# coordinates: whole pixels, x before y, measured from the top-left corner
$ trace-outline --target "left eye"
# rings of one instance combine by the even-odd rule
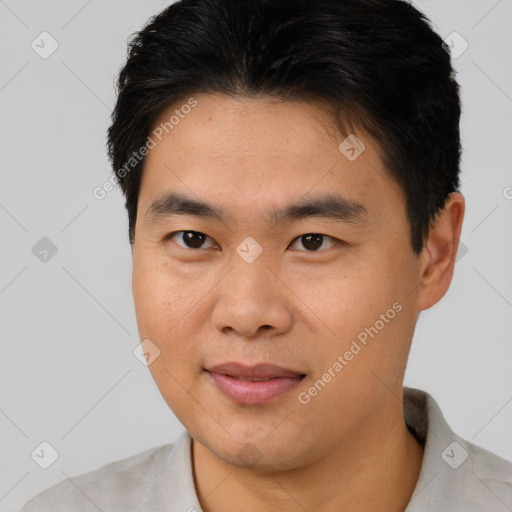
[[[311,252],[319,252],[318,248],[327,249],[337,244],[336,243],[333,238],[326,235],[319,234],[315,233],[308,233],[296,238],[292,243],[292,246],[300,242],[305,249],[305,250]],[[325,243],[327,240],[327,244]]]
[[[203,233],[195,231],[177,231],[179,232],[172,233],[166,236],[165,240],[172,240],[178,245],[184,248],[191,249],[203,249],[213,247],[215,247],[215,243],[213,239]],[[204,245],[205,241],[210,241],[212,245],[208,246]]]

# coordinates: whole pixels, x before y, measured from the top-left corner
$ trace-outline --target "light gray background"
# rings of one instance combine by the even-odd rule
[[[0,0],[0,120],[1,187],[0,192],[1,251],[0,300],[1,314],[0,509],[14,512],[31,496],[66,477],[86,472],[106,463],[176,439],[183,428],[164,403],[148,371],[132,354],[138,338],[130,285],[131,259],[123,201],[117,189],[98,202],[91,191],[110,176],[105,151],[105,135],[114,98],[113,81],[125,57],[127,37],[168,4],[162,1],[28,1]],[[511,0],[418,0],[414,3],[431,18],[443,38],[456,30],[470,45],[455,61],[463,96],[463,191],[468,201],[462,241],[468,252],[459,258],[451,289],[441,303],[420,315],[405,384],[427,390],[437,399],[453,429],[462,436],[512,461],[512,377],[511,372],[512,242],[512,178],[510,168],[512,145],[512,68],[510,60],[512,9]],[[29,456],[42,441],[47,441],[60,453],[57,461],[44,471]],[[30,46],[42,31],[48,31],[60,46],[48,59],[42,59]],[[59,248],[57,254],[44,264],[32,252],[33,245],[46,236]]]

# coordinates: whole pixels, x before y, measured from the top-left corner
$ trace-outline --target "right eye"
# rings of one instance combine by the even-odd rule
[[[181,247],[188,249],[202,249],[215,248],[215,242],[208,236],[203,233],[195,231],[178,231],[168,234],[165,238],[165,240],[171,240],[175,243]],[[209,247],[204,247],[204,244],[208,239],[213,245]]]

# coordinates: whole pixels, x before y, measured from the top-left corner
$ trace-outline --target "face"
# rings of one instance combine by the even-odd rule
[[[327,111],[320,104],[282,102],[268,98],[232,99],[216,95],[196,95],[194,108],[181,108],[177,104],[163,111],[154,128],[168,121],[177,109],[182,113],[172,129],[164,130],[146,158],[139,199],[133,251],[133,292],[140,337],[157,356],[149,367],[163,397],[193,438],[222,460],[235,464],[247,463],[262,468],[293,468],[321,459],[334,448],[382,421],[389,407],[402,407],[389,390],[399,393],[416,318],[422,260],[412,252],[404,195],[385,169],[376,142],[362,130],[354,133],[366,147],[354,146],[353,137],[340,146],[346,136],[337,134]]]

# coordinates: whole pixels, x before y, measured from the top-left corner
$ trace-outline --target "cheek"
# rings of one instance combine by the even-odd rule
[[[172,280],[165,277],[157,269],[153,269],[140,265],[134,267],[133,273],[132,288],[138,325],[141,336],[161,339],[166,329],[169,329],[173,317],[176,313],[176,307],[178,302]]]
[[[167,262],[150,253],[139,258],[134,262],[132,284],[133,295],[139,329],[164,340],[168,331],[180,320],[192,312],[194,304],[198,302],[203,288],[200,278],[193,279],[179,272],[178,267],[174,268]]]
[[[198,367],[200,348],[196,344],[200,337],[197,332],[202,324],[196,316],[201,313],[197,305],[204,293],[202,285],[196,280],[194,284],[164,264],[156,265],[154,259],[146,258],[145,260],[139,259],[133,268],[132,288],[140,340],[149,339],[159,348],[159,356],[150,364],[149,369],[164,398],[172,408],[180,408],[180,404],[186,403],[189,398],[183,387],[188,389],[192,383]]]
[[[199,269],[193,273],[181,271],[179,265],[171,265],[163,256],[153,254],[148,251],[144,258],[134,259],[132,287],[140,340],[149,339],[160,349],[160,356],[150,367],[151,371],[165,370],[180,376],[180,381],[190,378],[185,371],[192,366],[197,366],[201,356],[201,343],[205,338],[204,332],[208,325],[209,319],[210,298],[209,293],[216,281],[216,276]],[[163,374],[162,379],[166,380],[170,376]]]
[[[412,296],[408,295],[415,281],[414,273],[406,270],[411,267],[411,261],[396,262],[396,256],[391,253],[388,257],[380,250],[380,256],[346,259],[343,265],[333,269],[329,274],[316,273],[313,277],[310,273],[307,279],[296,280],[294,290],[296,295],[316,317],[316,324],[323,326],[315,342],[317,354],[322,360],[321,365],[330,367],[338,355],[343,354],[350,349],[355,340],[361,347],[361,352],[352,359],[358,363],[350,362],[351,366],[370,366],[385,367],[389,361],[392,365],[403,360],[407,352],[407,343],[410,338],[415,319],[410,306]]]
[[[347,259],[327,272],[320,270],[316,272],[311,271],[302,275],[307,277],[297,278],[302,274],[297,272],[294,277],[290,277],[294,293],[298,299],[298,304],[302,303],[315,314],[330,331],[334,335],[344,339],[353,328],[362,325],[375,311],[379,311],[383,302],[385,303],[386,286],[380,286],[376,279],[377,273],[373,265],[369,265],[361,261],[351,261]]]

